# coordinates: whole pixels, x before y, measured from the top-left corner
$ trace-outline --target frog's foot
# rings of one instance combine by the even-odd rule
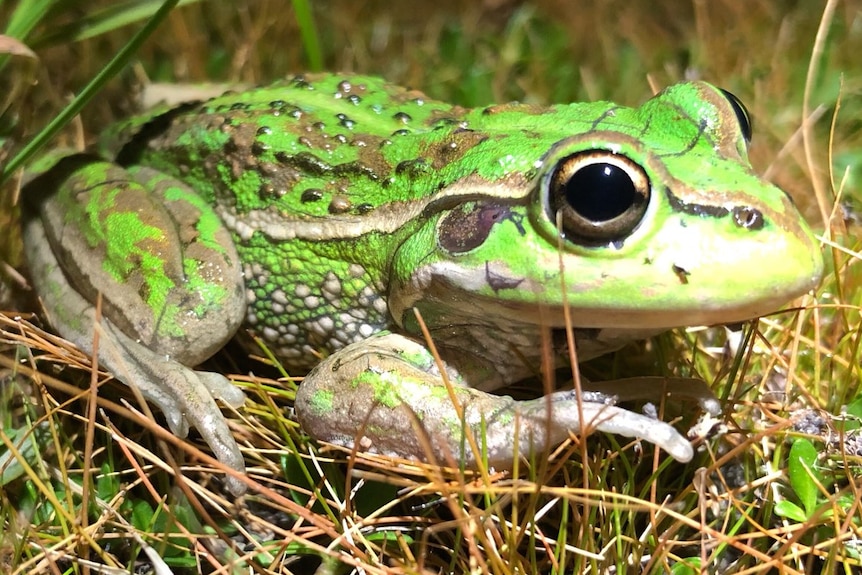
[[[301,386],[296,398],[296,410],[303,428],[315,438],[344,446],[360,445],[360,450],[395,456],[448,462],[449,458],[462,459],[468,467],[475,467],[480,457],[496,468],[510,468],[518,455],[527,457],[549,450],[575,432],[593,429],[646,440],[661,447],[677,460],[688,461],[694,456],[691,444],[669,424],[609,404],[595,394],[580,399],[571,391],[558,392],[538,399],[522,401],[483,392],[467,386],[447,367],[451,388],[447,389],[430,353],[417,342],[396,334],[382,334],[348,347],[327,359],[311,372]],[[464,434],[465,429],[471,430],[485,456],[470,449]],[[461,409],[454,407],[452,395]]]
[[[99,361],[125,383],[138,388],[145,399],[154,403],[165,415],[170,428],[176,436],[186,437],[190,424],[197,429],[219,460],[227,466],[244,473],[244,459],[225,419],[214,400],[220,398],[233,407],[242,406],[244,393],[221,375],[194,371],[162,354],[155,353],[127,336],[105,317],[101,321],[105,336],[100,339]],[[95,308],[69,284],[51,251],[41,246],[47,246],[43,227],[38,220],[30,219],[24,226],[25,243],[33,281],[43,294],[43,303],[55,328],[82,350],[92,353],[93,327],[96,323]],[[238,495],[245,491],[245,484],[229,476],[225,484],[231,492]]]
[[[110,343],[104,351],[100,348],[99,357],[125,384],[136,386],[145,399],[155,404],[164,414],[172,432],[179,437],[186,437],[190,425],[197,429],[218,460],[236,471],[245,472],[244,458],[215,399],[220,399],[235,409],[241,407],[245,399],[244,393],[224,376],[210,372],[196,371],[158,355],[147,348],[135,342],[110,323],[104,323],[105,332],[111,335]],[[240,495],[246,491],[245,484],[228,475],[225,480],[226,486],[231,493]]]

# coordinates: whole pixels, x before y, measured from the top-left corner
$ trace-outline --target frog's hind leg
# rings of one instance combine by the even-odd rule
[[[208,294],[167,292],[153,300],[157,280],[167,277],[179,290],[201,285],[200,277],[189,282],[189,275],[212,274],[239,282],[239,287],[224,285],[209,286],[218,297],[243,292],[236,253],[231,244],[226,249],[228,263],[210,261],[200,255],[205,252],[194,232],[187,232],[185,238],[166,237],[177,232],[177,213],[163,207],[160,197],[167,194],[173,197],[193,193],[175,182],[173,191],[155,193],[131,179],[126,171],[103,162],[95,166],[98,182],[92,183],[90,174],[77,173],[85,167],[94,168],[93,162],[77,158],[74,167],[65,166],[65,182],[56,193],[39,201],[36,214],[32,203],[44,190],[32,187],[48,183],[44,176],[31,182],[23,192],[34,196],[24,218],[23,238],[32,278],[54,328],[77,346],[91,354],[95,322],[94,294],[103,294],[105,314],[101,321],[104,336],[100,339],[98,360],[123,382],[139,389],[143,397],[159,407],[175,435],[186,436],[190,424],[196,428],[221,462],[238,471],[244,471],[244,459],[214,398],[218,398],[237,408],[244,402],[244,394],[222,375],[195,371],[179,362],[198,364],[233,335],[244,313],[243,296],[208,303],[201,300]],[[158,214],[138,223],[137,236],[123,235],[123,219],[133,220],[141,210],[155,206]],[[244,483],[229,477],[226,487],[237,495],[245,491]],[[184,347],[183,329],[191,331]],[[165,268],[173,268],[174,276],[165,276]],[[197,201],[194,210],[205,208]],[[222,230],[220,239],[230,236]],[[153,301],[163,308],[154,309]]]

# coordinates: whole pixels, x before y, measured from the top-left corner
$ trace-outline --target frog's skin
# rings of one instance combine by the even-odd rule
[[[471,467],[480,456],[465,448],[462,419],[478,438],[490,465],[509,467],[517,454],[537,454],[585,426],[652,440],[681,461],[692,458],[691,444],[668,424],[623,410],[594,395],[579,399],[568,390],[527,402],[487,393],[537,373],[542,363],[542,330],[565,327],[564,305],[569,307],[581,359],[604,353],[628,341],[678,326],[736,322],[770,312],[816,285],[823,267],[817,243],[786,193],[755,175],[746,157],[750,128],[743,107],[729,94],[702,82],[676,84],[634,109],[603,102],[544,107],[510,104],[469,110],[439,102],[369,77],[329,76],[303,78],[134,118],[107,132],[97,152],[46,160],[26,188],[25,244],[36,286],[55,328],[83,349],[92,350],[94,302],[101,293],[103,314],[99,361],[161,408],[176,434],[196,426],[221,461],[240,471],[244,460],[213,397],[241,406],[244,395],[223,376],[190,370],[225,344],[243,326],[261,337],[292,373],[309,372],[296,397],[296,411],[303,428],[319,439],[385,454],[442,461],[463,457]],[[416,311],[427,326],[452,386],[448,388],[420,331]]]

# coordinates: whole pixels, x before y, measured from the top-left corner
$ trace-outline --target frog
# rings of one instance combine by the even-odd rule
[[[517,460],[539,456],[576,433],[605,432],[652,442],[683,463],[693,458],[693,444],[672,424],[619,406],[617,393],[554,388],[532,399],[514,399],[501,391],[519,381],[542,381],[543,374],[571,363],[572,347],[579,362],[680,326],[729,324],[768,314],[817,286],[824,266],[816,238],[788,194],[756,173],[747,154],[752,135],[750,116],[738,97],[701,80],[675,83],[634,108],[602,101],[547,105],[511,103],[469,108],[449,104],[368,75],[299,75],[264,87],[228,92],[210,99],[160,107],[112,125],[88,151],[51,154],[34,168],[24,188],[23,240],[32,279],[50,323],[68,340],[92,355],[94,331],[99,329],[98,363],[161,410],[172,433],[184,438],[193,426],[223,465],[243,474],[244,458],[218,402],[238,410],[246,398],[240,387],[222,374],[195,369],[232,339],[263,343],[291,374],[306,374],[295,397],[295,415],[303,429],[315,440],[390,457],[507,469]],[[239,496],[247,487],[235,473],[226,475],[226,488]],[[633,396],[655,394],[659,384],[646,382],[629,389]]]

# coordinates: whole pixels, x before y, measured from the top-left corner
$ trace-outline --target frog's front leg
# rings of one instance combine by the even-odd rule
[[[33,281],[55,328],[78,347],[91,353],[95,321],[94,300],[101,293],[104,313],[98,358],[120,380],[139,389],[143,397],[160,407],[175,435],[186,436],[190,424],[197,428],[218,459],[235,470],[245,471],[242,455],[214,398],[222,399],[236,408],[243,404],[244,394],[223,376],[189,369],[209,356],[234,334],[244,315],[244,297],[239,260],[228,233],[205,202],[184,185],[149,170],[129,171],[83,155],[65,159],[29,183],[24,191],[27,208],[23,229],[24,243]],[[228,478],[227,487],[237,495],[246,489],[241,482]]]
[[[386,333],[352,345],[326,359],[306,377],[296,396],[296,410],[302,427],[315,438],[344,446],[359,445],[361,450],[405,458],[429,459],[426,445],[431,447],[431,456],[439,462],[462,458],[468,467],[475,467],[480,454],[474,454],[465,440],[464,429],[469,428],[481,447],[487,450],[487,464],[500,469],[511,468],[515,455],[529,456],[552,448],[573,433],[587,428],[643,439],[656,444],[680,461],[689,461],[694,454],[690,443],[669,424],[587,397],[580,400],[572,391],[560,391],[535,400],[519,401],[470,388],[447,366],[453,392],[463,411],[463,424],[437,369],[434,359],[424,346],[404,336]]]

